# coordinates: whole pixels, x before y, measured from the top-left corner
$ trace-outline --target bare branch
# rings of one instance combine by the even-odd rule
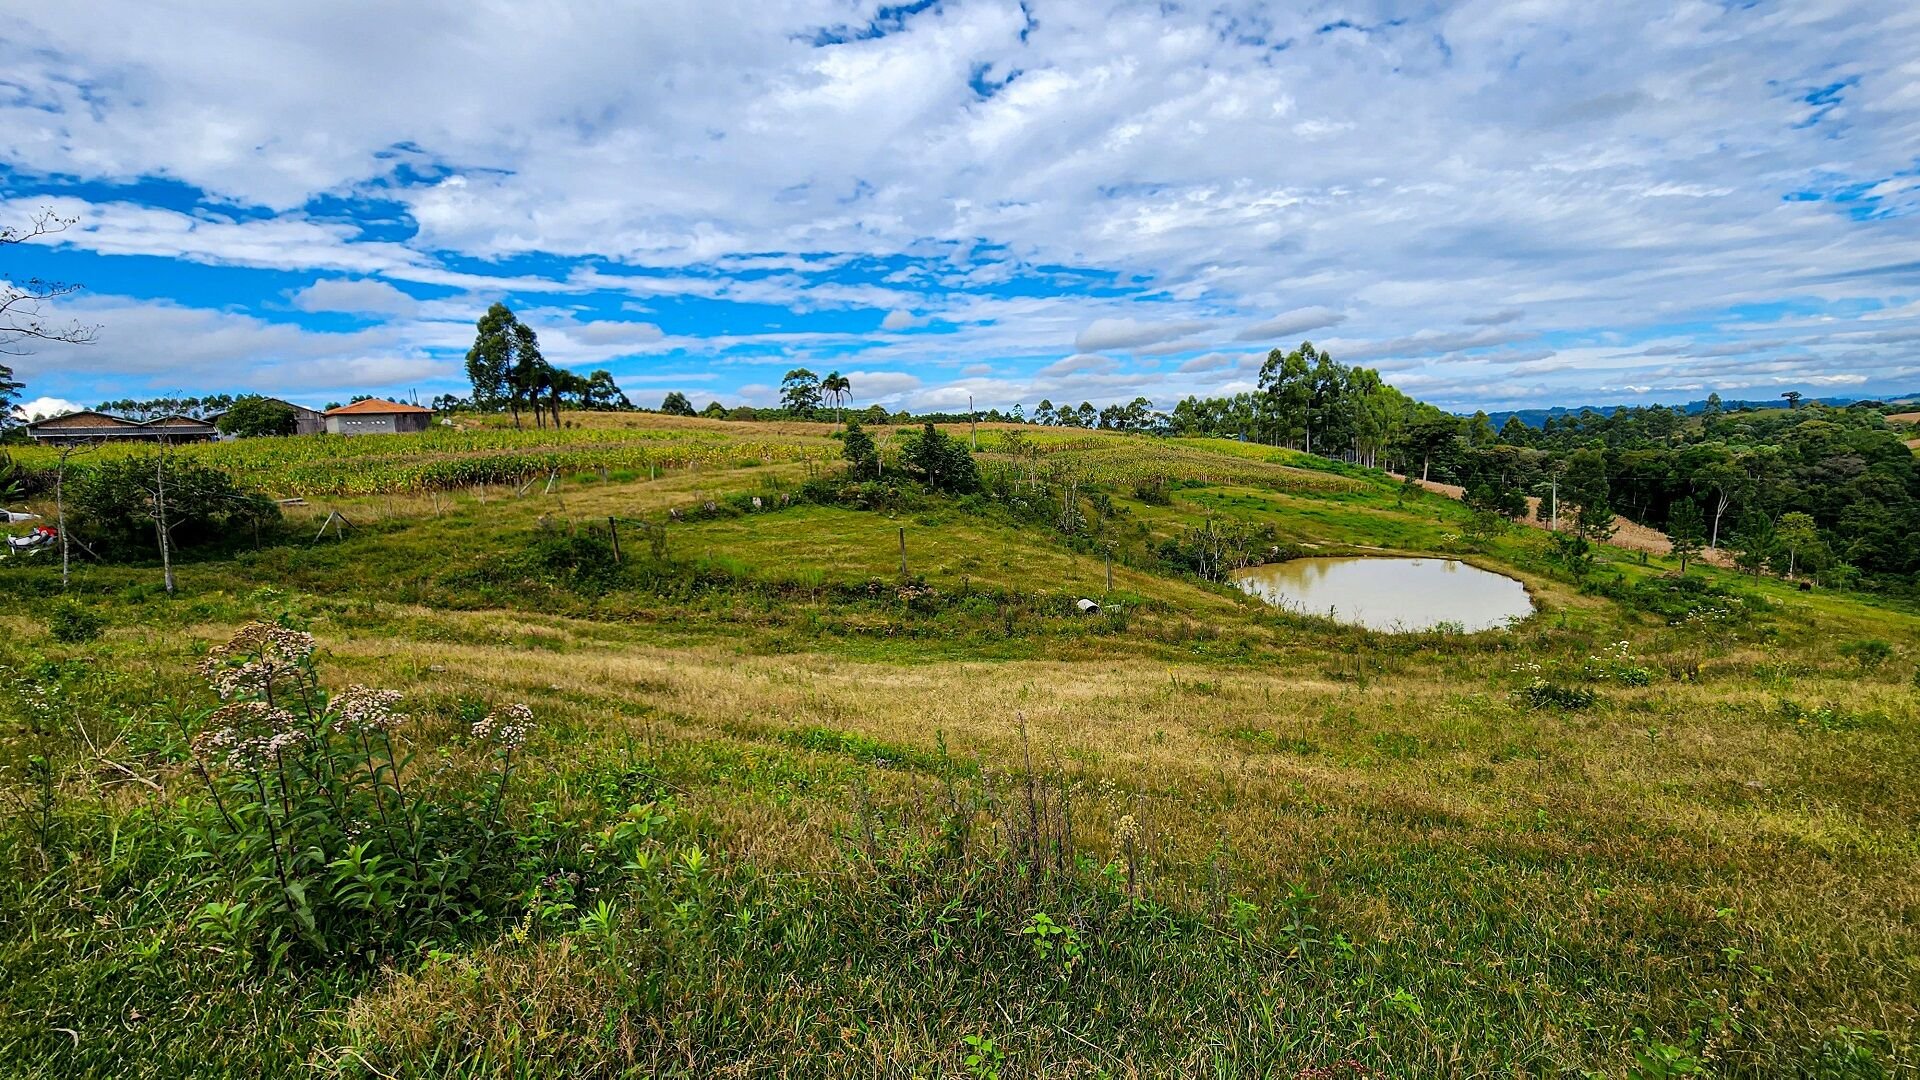
[[[29,351],[26,343],[43,341],[71,344],[89,344],[95,340],[99,328],[74,321],[63,323],[51,321],[41,307],[43,303],[80,290],[75,284],[32,278],[17,282],[0,280],[0,355],[22,355]],[[0,227],[0,247],[27,242],[61,232],[75,224],[75,219],[58,217],[51,209],[42,209],[26,228]]]

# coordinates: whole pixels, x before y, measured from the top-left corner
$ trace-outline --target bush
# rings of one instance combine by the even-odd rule
[[[1840,655],[1853,659],[1863,671],[1875,670],[1893,657],[1894,651],[1892,644],[1882,639],[1873,638],[1851,641],[1839,647]]]
[[[907,437],[902,456],[908,471],[931,490],[949,494],[963,494],[977,490],[980,485],[979,472],[970,452],[964,444],[927,423],[920,432]]]
[[[97,640],[103,632],[105,621],[100,615],[70,599],[65,599],[56,603],[49,614],[48,625],[49,632],[56,641],[69,644],[80,644]]]
[[[1156,506],[1169,506],[1172,502],[1171,493],[1164,477],[1155,477],[1138,481],[1132,487],[1132,496],[1140,502]]]
[[[278,505],[255,489],[240,485],[226,473],[180,456],[145,456],[109,459],[72,478],[68,503],[68,525],[105,558],[157,556],[156,517],[161,493],[172,547],[182,550],[250,537],[261,527],[277,524],[281,517]]]
[[[619,582],[620,564],[615,560],[610,542],[594,535],[547,536],[538,540],[526,552],[525,565],[536,577],[557,581],[578,592],[593,594],[605,592]]]

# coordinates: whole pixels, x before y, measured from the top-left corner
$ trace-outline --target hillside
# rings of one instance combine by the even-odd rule
[[[1371,471],[1244,442],[982,425],[978,490],[940,495],[901,480],[914,458],[908,431],[876,427],[881,480],[853,483],[835,426],[600,414],[542,433],[482,425],[415,436],[249,441],[180,450],[288,500],[284,530],[224,537],[179,556],[169,597],[156,559],[77,560],[66,599],[51,557],[0,560],[0,797],[20,809],[0,823],[0,1056],[22,1075],[760,1075],[1072,1075],[1421,1076],[1551,1074],[1891,1075],[1920,1061],[1920,615],[1898,602],[1695,565],[1680,579],[1664,554],[1605,547],[1588,570],[1556,562],[1545,532],[1479,520],[1457,501]],[[1211,577],[1224,552],[1254,562],[1300,555],[1443,555],[1519,579],[1538,611],[1508,631],[1381,634],[1268,606]],[[270,766],[217,779],[239,749],[206,741],[228,712],[197,669],[254,619],[312,633],[316,678],[379,722],[320,728],[359,769],[283,813]],[[356,816],[338,857],[313,865],[267,824],[310,830],[332,815]],[[345,691],[351,684],[400,692],[392,715]],[[502,737],[516,702],[530,708],[533,730]]]

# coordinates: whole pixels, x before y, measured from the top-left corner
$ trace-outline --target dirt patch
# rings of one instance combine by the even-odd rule
[[[1607,541],[1611,546],[1662,555],[1671,554],[1671,541],[1664,532],[1631,521],[1623,517],[1615,516],[1615,534]],[[1519,522],[1531,527],[1551,531],[1549,523],[1539,519],[1538,514],[1541,498],[1527,497],[1527,515]],[[1427,490],[1446,495],[1457,500],[1464,497],[1464,487],[1431,481],[1413,481]],[[1702,551],[1702,560],[1720,566],[1731,566],[1731,560],[1723,550]],[[1397,479],[1403,478],[1389,473]]]

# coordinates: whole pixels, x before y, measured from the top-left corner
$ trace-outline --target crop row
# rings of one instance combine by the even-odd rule
[[[553,470],[575,472],[595,468],[628,471],[698,468],[724,469],[825,458],[837,454],[837,444],[815,439],[726,439],[674,436],[651,432],[553,432],[543,446],[537,432],[432,432],[416,435],[258,439],[174,447],[169,452],[201,461],[276,496],[346,496],[421,492],[518,481]],[[155,453],[153,446],[116,445],[89,449],[74,458],[69,468],[77,472],[114,458]],[[49,448],[24,448],[17,457],[24,468],[50,468],[57,454]]]
[[[1255,485],[1278,491],[1340,491],[1356,487],[1353,481],[1333,475],[1295,467],[1259,457],[1290,457],[1289,452],[1256,447],[1198,448],[1142,436],[1084,434],[1072,437],[1024,438],[1009,442],[1001,438],[983,439],[983,450],[1016,458],[1031,458],[1049,471],[1065,474],[1085,484],[1124,486],[1158,482],[1186,482]],[[1268,451],[1258,456],[1252,451]]]

